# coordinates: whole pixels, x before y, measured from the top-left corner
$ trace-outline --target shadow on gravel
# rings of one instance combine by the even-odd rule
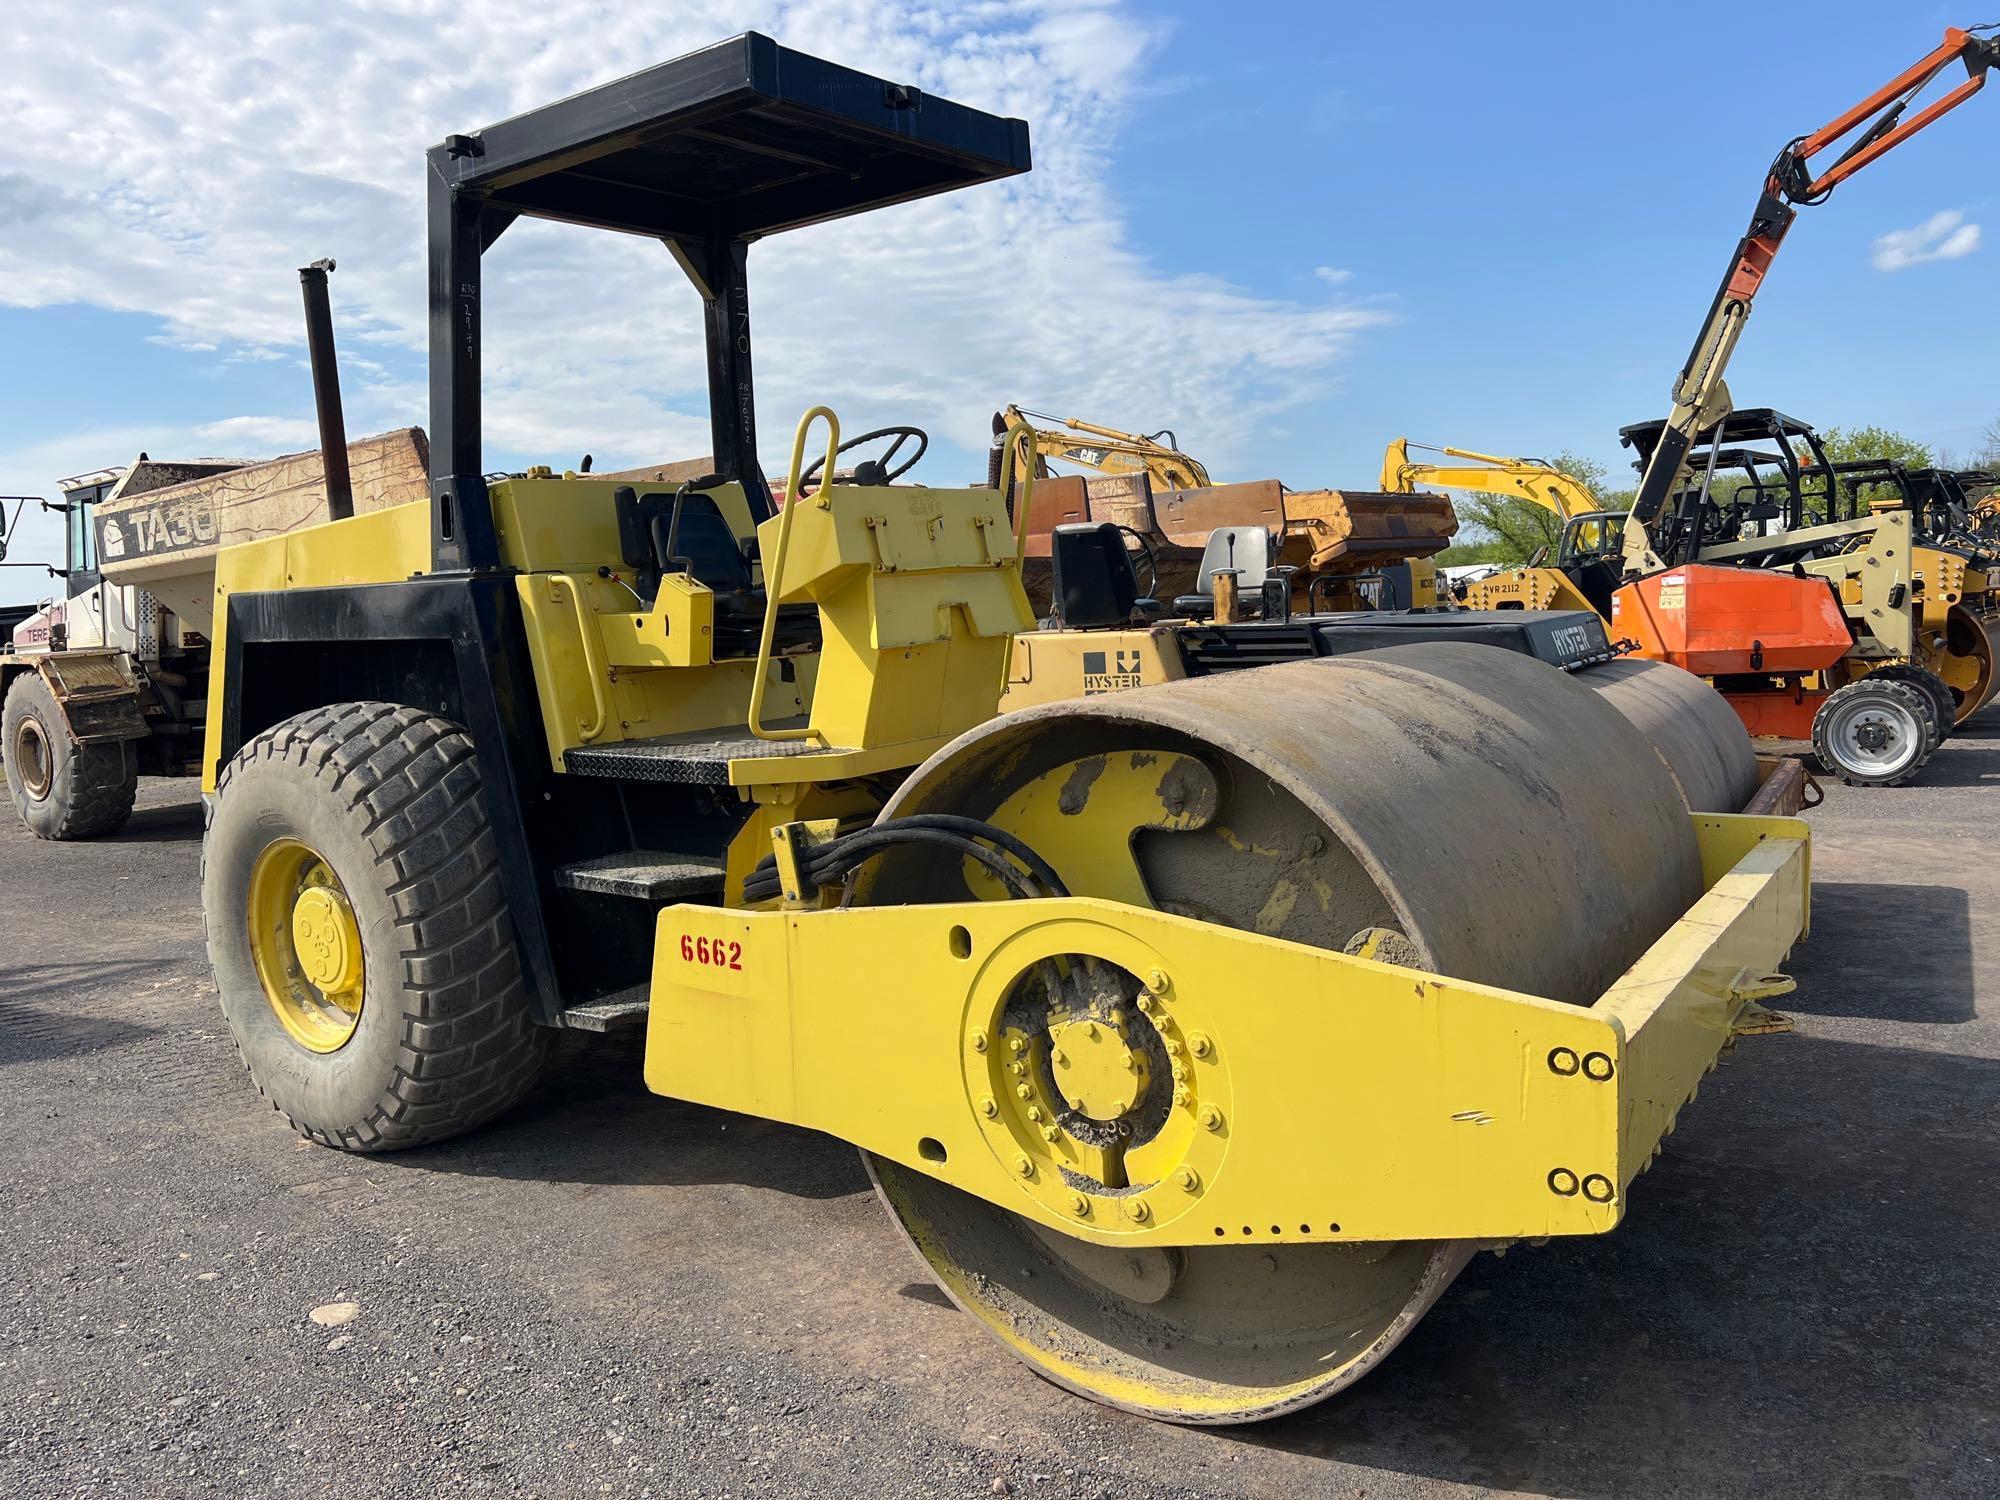
[[[125,972],[157,970],[153,961],[133,959],[82,963],[24,964],[0,971],[0,1066],[101,1050],[163,1033],[164,1028],[79,1012],[65,1007],[61,1002],[80,988],[100,988]]]
[[[1245,1443],[1473,1486],[1582,1496],[1696,1494],[1928,1495],[1990,1493],[1990,1457],[1980,1450],[2000,1401],[2000,1371],[1988,1353],[2000,1331],[2000,1145],[1990,1128],[2000,1062],[1791,1036],[1748,1039],[1687,1114],[1659,1164],[1636,1184],[1627,1221],[1608,1235],[1479,1257],[1381,1370],[1345,1395],[1278,1422],[1229,1432]]]
[[[106,837],[110,840],[135,843],[199,843],[204,832],[204,815],[201,801],[142,808],[135,811],[122,830]]]
[[[654,1095],[642,1083],[643,1034],[638,1031],[601,1036],[563,1035],[543,1083],[522,1105],[474,1135],[427,1149],[381,1155],[370,1160],[387,1166],[504,1179],[607,1185],[668,1186],[730,1183],[769,1189],[804,1198],[830,1199],[871,1190],[855,1149],[816,1133]]]
[[[1932,787],[1966,787],[2000,783],[2000,739],[1984,732],[1975,732],[1961,729],[1923,768],[1910,785],[1917,788]]]
[[[1785,969],[1799,980],[1799,993],[1774,1002],[1779,1009],[1798,1013],[1932,1024],[1963,1024],[1974,1019],[1974,980],[1969,899],[1966,890],[1951,886],[1815,882],[1812,891],[1812,923],[1815,933],[1838,935],[1837,942],[1808,941],[1796,949]]]
[[[88,961],[20,964],[0,970],[0,1005],[69,996],[78,991],[114,986],[122,977],[141,972],[157,974],[161,965],[150,957]]]

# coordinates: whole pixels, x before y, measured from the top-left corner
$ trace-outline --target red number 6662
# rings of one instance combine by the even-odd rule
[[[687,962],[737,970],[741,970],[741,943],[737,941],[694,936],[684,933],[680,940],[681,957]]]

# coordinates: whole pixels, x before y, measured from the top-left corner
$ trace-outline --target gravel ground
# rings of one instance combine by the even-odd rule
[[[1795,1034],[1747,1040],[1690,1111],[1616,1234],[1478,1259],[1382,1370],[1346,1397],[1262,1427],[1207,1433],[1167,1428],[1094,1407],[1040,1382],[943,1302],[883,1222],[852,1152],[819,1137],[648,1096],[634,1041],[569,1046],[530,1104],[470,1139],[395,1157],[351,1158],[302,1143],[255,1097],[215,1011],[196,910],[200,804],[186,783],[148,783],[132,826],[120,839],[59,847],[0,825],[0,1202],[0,1494],[31,1496],[795,1495],[1392,1497],[1501,1491],[1574,1495],[1993,1495],[2000,1405],[2000,1234],[1995,1126],[2000,1000],[1980,995],[2000,956],[1987,782],[2000,781],[2000,727],[1947,745],[1923,788],[1833,793],[1817,813],[1815,937],[1796,957]]]

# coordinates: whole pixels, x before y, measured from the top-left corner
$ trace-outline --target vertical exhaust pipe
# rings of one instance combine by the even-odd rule
[[[334,259],[324,258],[300,269],[305,311],[306,328],[329,517],[337,521],[354,515],[353,498],[326,275],[335,269]]]

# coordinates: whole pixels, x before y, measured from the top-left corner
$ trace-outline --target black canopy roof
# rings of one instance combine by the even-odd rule
[[[1028,171],[1030,162],[1028,126],[789,49],[758,33],[745,34],[445,142],[439,153],[454,189],[500,210],[647,235],[685,239],[748,239]]]
[[[1767,407],[1736,409],[1720,423],[1712,425],[1696,436],[1695,447],[1713,443],[1742,444],[1763,439],[1805,437],[1813,432],[1811,425]],[[1667,424],[1662,418],[1628,425],[1620,429],[1621,444],[1635,449],[1640,466],[1648,462]]]

